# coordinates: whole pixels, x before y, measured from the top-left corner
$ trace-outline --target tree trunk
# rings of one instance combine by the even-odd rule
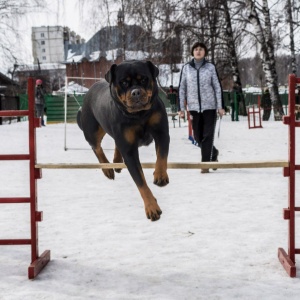
[[[255,4],[254,0],[246,0],[246,5],[249,12],[248,18],[251,24],[253,25],[259,53],[262,61],[263,70],[265,75],[266,83],[269,89],[272,101],[273,108],[275,120],[279,120],[283,114],[283,110],[281,100],[279,96],[278,85],[278,78],[276,70],[275,61],[274,50],[271,27],[269,11],[267,4],[267,0],[263,0],[263,11],[265,24],[265,28],[263,28],[258,15]]]
[[[222,4],[224,8],[224,12],[226,25],[226,33],[225,37],[227,48],[228,46],[229,59],[233,77],[233,85],[238,87],[238,93],[240,94],[241,98],[241,111],[242,115],[246,116],[248,114],[247,113],[244,94],[243,94],[241,81],[238,66],[238,61],[235,46],[235,42],[232,29],[231,18],[228,6],[227,0],[222,0]]]
[[[294,40],[294,29],[293,22],[292,7],[291,0],[287,0],[286,6],[287,12],[287,21],[289,25],[290,33],[289,31],[290,39],[290,43],[291,61],[292,73],[295,74],[296,74],[297,71],[295,70],[297,69],[296,62],[295,45]]]

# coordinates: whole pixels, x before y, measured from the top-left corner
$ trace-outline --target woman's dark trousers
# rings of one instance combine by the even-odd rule
[[[200,147],[202,156],[202,162],[216,161],[218,154],[218,150],[213,146],[214,138],[214,134],[216,122],[217,115],[215,110],[206,110],[202,112],[190,111],[192,118],[192,126],[194,138]]]

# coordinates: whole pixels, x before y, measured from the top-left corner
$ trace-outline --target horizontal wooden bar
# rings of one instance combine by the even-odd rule
[[[31,244],[31,240],[29,239],[0,239],[0,245],[27,245]]]
[[[225,169],[248,168],[267,168],[286,167],[290,164],[286,161],[255,161],[253,162],[206,162],[196,163],[172,162],[168,163],[168,169],[210,169],[208,168],[217,169]],[[126,164],[122,163],[79,163],[37,163],[34,168],[41,169],[99,169],[122,168],[126,168]],[[141,163],[142,167],[146,169],[149,168],[155,168],[155,163]]]
[[[18,116],[29,116],[29,111],[27,110],[4,110],[6,111],[2,110],[4,111],[0,111],[0,117]]]
[[[6,154],[8,155],[2,154],[4,155],[0,155],[0,160],[28,160],[30,159],[30,155],[28,154]]]
[[[11,198],[0,198],[0,204],[5,203],[28,203],[30,202],[30,198],[28,197],[18,197],[14,198],[10,197]]]

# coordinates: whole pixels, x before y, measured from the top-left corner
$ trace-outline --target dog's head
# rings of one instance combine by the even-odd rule
[[[105,77],[106,81],[110,84],[115,100],[120,102],[128,113],[135,113],[144,110],[149,110],[152,106],[152,102],[158,91],[156,80],[159,73],[158,69],[151,61],[139,61],[136,60],[132,61],[125,61],[118,65],[114,64],[106,74]]]

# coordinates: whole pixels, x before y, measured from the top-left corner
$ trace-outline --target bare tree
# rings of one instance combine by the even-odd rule
[[[0,62],[7,65],[16,64],[18,63],[18,52],[14,51],[15,47],[14,46],[16,40],[21,40],[22,36],[21,35],[16,28],[18,23],[22,17],[29,13],[34,11],[38,8],[44,7],[45,5],[44,1],[40,0],[0,0],[0,41],[1,39],[0,48],[0,55],[4,61]],[[17,50],[20,51],[20,48]]]
[[[290,0],[286,0],[286,6],[287,18],[287,22],[289,26],[289,33],[290,41],[289,45],[291,56],[291,63],[292,73],[296,74],[297,70],[296,59],[295,45],[294,26],[295,26],[293,18],[292,1]]]
[[[242,89],[242,84],[239,70],[238,65],[238,58],[236,48],[236,44],[237,44],[234,31],[232,25],[232,15],[236,13],[232,11],[228,5],[228,0],[222,0],[221,4],[222,4],[225,21],[225,30],[224,39],[226,46],[228,55],[227,56],[231,68],[233,83],[237,88],[238,93],[241,95],[241,112],[243,115],[247,115],[245,100]],[[240,11],[240,6],[239,4],[235,9],[235,11]]]
[[[278,82],[276,68],[275,48],[280,40],[281,32],[276,26],[273,15],[272,24],[267,0],[180,0],[132,0],[128,1],[122,0],[77,0],[89,13],[89,18],[99,29],[104,26],[111,26],[110,20],[117,20],[117,13],[121,9],[127,24],[139,25],[143,30],[139,31],[139,36],[135,36],[135,39],[145,42],[142,47],[144,51],[150,54],[149,59],[153,54],[161,53],[161,62],[170,64],[171,69],[176,68],[174,61],[186,62],[190,57],[189,51],[192,43],[196,41],[203,41],[209,48],[209,59],[216,64],[221,79],[226,79],[224,82],[228,88],[234,81],[242,88],[241,76],[239,68],[239,62],[243,55],[247,56],[251,53],[259,53],[260,58],[255,58],[258,63],[262,65],[263,73],[259,72],[251,76],[257,75],[258,80],[253,77],[258,84],[265,80],[267,85],[270,89],[275,113],[279,114],[283,113],[278,91]],[[298,2],[294,0],[284,0],[291,1],[292,7],[294,28],[296,27],[295,20],[295,10]],[[252,23],[251,30],[243,31],[246,21]],[[242,107],[241,113],[245,113],[245,103]],[[250,38],[256,43],[249,44]],[[250,73],[248,69],[243,71]]]
[[[258,12],[259,10],[257,6],[255,0],[245,0],[246,6],[248,13],[248,18],[254,29],[254,36],[256,40],[258,48],[258,52],[260,55],[262,62],[266,83],[270,91],[273,107],[275,119],[279,116],[283,115],[283,110],[281,101],[279,96],[278,85],[278,78],[276,70],[276,64],[274,52],[274,47],[272,34],[272,30],[270,18],[270,14],[267,0],[262,0],[262,6],[260,10],[263,16],[263,20],[262,22]]]

